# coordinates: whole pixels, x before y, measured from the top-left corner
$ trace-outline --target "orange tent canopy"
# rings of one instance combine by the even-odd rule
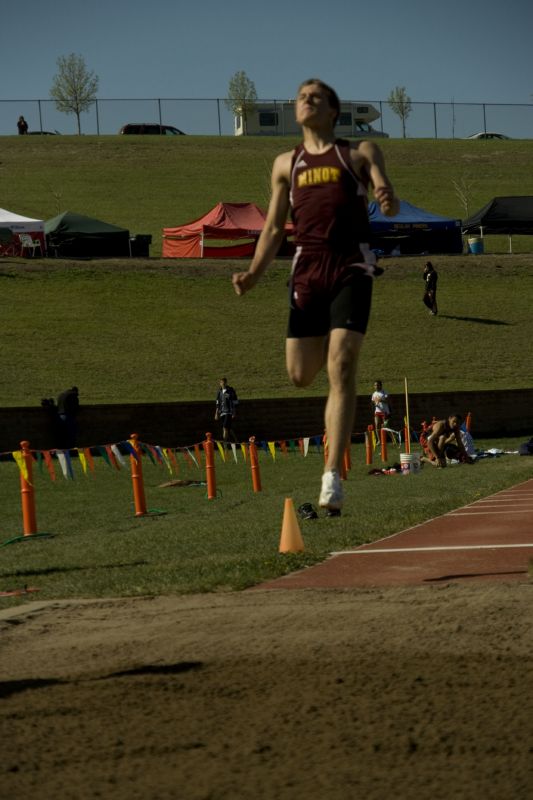
[[[181,226],[163,229],[163,237],[162,256],[168,258],[223,258],[246,257],[253,254],[257,240],[264,226],[266,213],[254,203],[225,203],[219,202],[214,208],[202,217]],[[210,240],[225,241],[248,240],[237,244],[226,245],[220,244],[214,246],[205,243]],[[287,222],[286,230],[289,235],[292,231],[292,224]]]

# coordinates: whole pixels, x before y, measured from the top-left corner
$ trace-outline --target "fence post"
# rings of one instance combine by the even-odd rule
[[[132,432],[131,437],[131,443],[137,457],[130,453],[130,460],[135,512],[135,516],[146,516],[147,510],[144,487],[142,463],[142,451],[138,439],[138,434]]]
[[[221,122],[220,109],[220,100],[218,97],[216,101],[217,105],[217,109],[218,125],[218,131],[220,137],[222,134]]]
[[[33,484],[33,468],[31,451],[29,442],[25,440],[20,443],[22,458],[24,462],[28,478],[24,476],[21,469],[20,474],[21,498],[23,521],[23,530],[24,536],[29,536],[37,533],[37,528],[35,502],[35,496]]]
[[[254,436],[249,438],[249,448],[252,482],[254,492],[258,492],[262,491],[260,472],[257,450]]]
[[[214,446],[211,432],[206,432],[206,439],[203,443],[203,447],[205,452],[205,466],[207,489],[207,497],[209,500],[216,499],[216,478],[214,458]]]

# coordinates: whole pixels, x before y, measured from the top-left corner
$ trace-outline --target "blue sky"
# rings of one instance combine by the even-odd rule
[[[77,52],[100,78],[99,98],[225,98],[231,74],[242,68],[255,83],[259,98],[291,98],[300,80],[315,75],[332,84],[343,99],[385,100],[394,86],[405,86],[412,101],[511,103],[532,103],[533,83],[532,55],[533,5],[530,0],[510,0],[497,6],[489,0],[430,2],[387,0],[365,3],[354,0],[255,2],[251,0],[203,0],[195,3],[190,0],[52,0],[26,0],[22,3],[2,3],[0,65],[4,77],[0,100],[48,99],[58,56]]]

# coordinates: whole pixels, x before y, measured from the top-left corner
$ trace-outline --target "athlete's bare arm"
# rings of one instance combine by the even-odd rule
[[[464,458],[470,460],[462,439],[461,430],[459,425],[456,425],[453,429],[453,436],[455,437],[455,441],[459,450],[462,454]]]
[[[289,197],[290,187],[290,172],[292,156],[292,151],[280,155],[276,158],[273,165],[271,182],[272,188],[271,198],[264,227],[259,238],[254,256],[247,272],[236,273],[231,277],[236,294],[241,295],[253,288],[259,279],[276,255],[283,239],[285,226],[290,205]]]
[[[358,143],[358,147],[350,150],[353,165],[358,175],[362,168],[366,170],[372,184],[374,196],[380,207],[381,212],[387,216],[394,216],[398,214],[400,209],[399,200],[396,196],[392,185],[386,173],[384,157],[380,148],[373,142],[364,140]]]
[[[442,466],[446,464],[443,450],[446,431],[446,420],[440,420],[432,423],[432,433],[427,437],[428,446]]]

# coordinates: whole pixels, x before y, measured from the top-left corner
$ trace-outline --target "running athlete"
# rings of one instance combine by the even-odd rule
[[[296,252],[292,266],[289,322],[286,345],[287,371],[292,382],[299,387],[308,386],[325,364],[330,385],[325,414],[325,423],[328,439],[328,458],[323,475],[319,503],[332,516],[339,514],[344,502],[340,472],[345,449],[349,442],[354,420],[356,395],[355,384],[357,364],[369,317],[373,277],[381,272],[369,247],[368,186],[372,185],[375,198],[384,214],[393,216],[399,212],[399,203],[386,173],[382,151],[371,141],[349,142],[335,138],[334,127],[340,111],[340,101],[334,90],[318,79],[310,79],[300,86],[296,100],[296,118],[303,130],[303,143],[293,151],[281,154],[275,159],[272,172],[272,193],[265,224],[248,271],[233,274],[233,286],[239,296],[253,287],[276,255],[284,236],[284,227],[290,209],[295,229]]]

